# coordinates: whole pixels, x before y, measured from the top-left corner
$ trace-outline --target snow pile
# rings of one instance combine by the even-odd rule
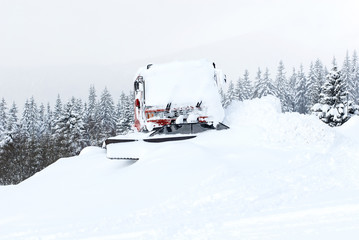
[[[350,138],[352,141],[359,142],[358,134],[359,132],[359,116],[352,116],[344,125],[339,128],[337,128],[340,133]]]
[[[145,83],[145,89],[146,106],[156,106],[165,108],[168,103],[172,103],[172,108],[179,107],[196,106],[196,104],[202,102],[201,106],[207,108],[207,115],[216,122],[222,121],[224,116],[224,112],[222,107],[215,76],[216,72],[212,64],[206,60],[192,60],[194,61],[179,62],[175,62],[164,64],[153,64],[149,69],[145,68],[140,69],[137,74],[143,76]]]
[[[353,118],[343,126],[335,129],[329,128],[318,119],[297,114],[280,114],[279,100],[272,96],[232,105],[227,112],[226,122],[232,129],[220,131],[209,131],[187,141],[142,145],[148,150],[138,162],[106,160],[104,149],[91,147],[83,150],[79,156],[61,160],[17,186],[0,187],[0,239],[64,239],[256,239],[356,239],[359,233],[359,143],[354,137],[359,128],[359,118]]]
[[[328,145],[334,141],[335,131],[320,121],[319,122],[317,116],[298,114],[300,113],[282,113],[279,99],[273,96],[267,96],[260,99],[247,100],[243,102],[236,102],[229,107],[226,112],[226,121],[230,122],[232,128],[241,128],[249,126],[255,126],[260,134],[263,141],[271,144],[286,143],[290,143],[290,146],[295,147],[299,145],[309,145],[311,148],[313,145]]]

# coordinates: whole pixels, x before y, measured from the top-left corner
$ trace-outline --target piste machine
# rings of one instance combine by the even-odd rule
[[[124,135],[108,138],[104,144],[107,150],[107,157],[111,159],[125,159],[138,160],[140,155],[139,150],[146,148],[146,144],[161,143],[171,141],[176,141],[190,139],[195,137],[203,131],[229,129],[222,122],[224,118],[224,110],[221,104],[221,99],[219,91],[225,87],[226,83],[226,78],[222,71],[216,68],[214,63],[204,60],[195,60],[197,61],[175,62],[163,64],[150,64],[145,67],[140,69],[136,75],[134,83],[134,132]]]

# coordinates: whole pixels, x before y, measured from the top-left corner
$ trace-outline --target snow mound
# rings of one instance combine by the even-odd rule
[[[340,127],[335,129],[338,131],[338,132],[346,136],[351,138],[351,140],[359,142],[358,136],[359,130],[359,116],[353,116],[345,123]]]
[[[257,128],[261,135],[260,138],[268,144],[274,144],[290,142],[291,146],[302,145],[307,145],[328,146],[328,142],[332,143],[335,136],[335,131],[321,121],[315,116],[296,113],[281,113],[281,107],[280,100],[272,95],[260,98],[239,102],[235,102],[228,107],[226,111],[226,118],[225,122],[232,128],[236,129],[240,135],[240,130],[248,126]]]
[[[90,155],[96,154],[100,152],[104,152],[102,151],[104,150],[98,147],[90,146],[88,147],[84,147],[86,148],[82,149],[79,155],[81,156]]]
[[[242,102],[237,102],[239,101],[234,102],[227,108],[226,113],[226,120],[229,124],[233,125],[240,124],[246,124],[253,125],[253,123],[257,125],[263,125],[269,120],[281,113],[281,105],[279,99],[275,97],[270,95],[262,98],[258,98],[251,100],[246,100]]]

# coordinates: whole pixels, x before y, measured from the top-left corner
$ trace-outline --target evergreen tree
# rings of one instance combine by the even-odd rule
[[[253,94],[252,98],[259,98],[261,97],[261,93],[260,91],[261,87],[263,84],[262,75],[261,75],[262,73],[259,67],[257,73],[255,80]]]
[[[248,70],[245,70],[243,77],[238,79],[237,84],[235,90],[235,99],[241,101],[249,99],[251,99],[252,95],[253,95],[252,90],[253,92],[251,84],[249,77],[249,73]]]
[[[105,140],[107,138],[111,136],[115,136],[116,134],[116,120],[117,120],[115,108],[113,100],[111,95],[107,89],[108,88],[105,88],[101,95],[101,98],[99,103],[99,107],[100,111],[98,111],[97,118],[97,124],[99,124],[100,132],[100,136],[101,142]]]
[[[121,123],[122,117],[123,119],[124,109],[124,105],[125,103],[123,101],[122,95],[124,95],[123,91],[118,100],[116,107],[116,133],[117,135],[122,134],[124,134],[124,130],[122,125]]]
[[[261,73],[260,69],[258,69],[255,86],[255,89],[253,93],[253,98],[260,98],[264,96],[271,95],[276,96],[276,91],[271,79],[270,80],[270,76],[268,68],[267,67],[263,77],[262,79],[261,74]]]
[[[289,77],[288,92],[288,109],[290,112],[295,111],[295,105],[296,89],[297,79],[298,77],[295,68],[293,68],[293,72],[290,78]]]
[[[7,167],[8,162],[5,155],[6,155],[6,151],[5,149],[8,143],[7,138],[8,134],[7,129],[7,115],[6,108],[7,110],[5,98],[4,100],[3,98],[0,103],[0,184],[5,184],[7,179],[6,179],[8,174]]]
[[[248,100],[251,99],[253,92],[252,84],[249,78],[249,71],[247,70],[245,70],[243,77],[243,96],[244,100]]]
[[[17,132],[19,127],[18,122],[18,110],[16,105],[14,101],[11,108],[10,108],[8,116],[7,129],[10,134],[13,133]]]
[[[53,113],[51,109],[51,107],[49,103],[48,102],[46,110],[46,114],[44,118],[45,129],[46,133],[51,134],[52,132]]]
[[[42,135],[45,133],[46,129],[46,118],[45,107],[43,103],[41,103],[38,110],[39,110],[39,124],[38,122],[39,126],[39,134]]]
[[[7,113],[6,115],[7,106],[6,102],[4,98],[3,97],[0,103],[0,129],[3,131],[5,131],[7,124]]]
[[[41,133],[40,116],[38,108],[36,103],[34,97],[31,97],[30,100],[26,100],[26,101],[22,116],[20,123],[20,143],[23,147],[23,152],[21,153],[21,157],[24,161],[22,164],[21,176],[28,177],[35,173],[41,169],[40,154],[40,139]]]
[[[277,74],[275,82],[276,96],[280,99],[282,108],[282,111],[287,112],[292,111],[291,107],[292,103],[291,104],[292,100],[289,94],[289,84],[286,78],[285,73],[285,69],[284,65],[282,61],[280,61],[278,67]]]
[[[4,98],[3,97],[0,103],[0,154],[2,150],[2,149],[9,139],[8,140],[7,123],[8,125],[7,116],[7,106],[6,102]]]
[[[327,74],[324,69],[322,62],[318,59],[315,61],[314,68],[314,75],[316,79],[317,84],[319,87],[318,91],[322,91],[321,90],[321,86],[324,84],[325,80],[325,77]],[[320,92],[318,92],[316,102],[320,101],[319,100],[319,98]]]
[[[64,111],[63,110],[63,104],[60,96],[58,93],[57,97],[53,113],[52,112],[51,125],[51,144],[53,145],[51,154],[55,157],[56,156],[63,156],[64,148],[62,145],[62,140],[56,133],[56,124],[60,119],[63,115]]]
[[[40,117],[39,112],[34,97],[30,97],[30,101],[26,100],[24,110],[22,116],[21,123],[21,127],[22,131],[28,139],[36,140],[40,133],[40,125],[39,127]]]
[[[59,119],[55,120],[55,135],[59,145],[59,152],[61,156],[71,156],[79,153],[85,145],[85,140],[83,139],[84,129],[84,123],[82,118],[82,114],[79,110],[78,106],[76,106],[76,101],[73,97],[65,106],[63,114]]]
[[[345,88],[345,84],[340,71],[339,71],[335,65],[327,76],[326,81],[323,86],[321,95],[320,104],[313,105],[313,112],[318,115],[321,120],[331,126],[339,126],[349,119],[349,115],[350,109],[348,109],[347,92]]]
[[[234,85],[232,81],[230,81],[227,91],[225,100],[224,105],[225,109],[226,108],[230,105],[233,100],[235,100],[236,95]]]
[[[309,73],[307,79],[307,87],[306,85],[307,93],[307,111],[309,112],[313,105],[319,102],[320,97],[321,87],[319,80],[316,75],[315,70],[314,64],[311,61]]]
[[[354,99],[352,94],[354,93],[355,89],[354,83],[352,81],[352,69],[351,62],[350,60],[348,50],[341,70],[341,80],[343,83],[343,87],[348,93],[348,99],[351,101],[355,100]]]
[[[97,123],[98,116],[97,115],[99,112],[95,87],[92,85],[89,90],[89,94],[87,107],[87,111],[85,114],[84,118],[86,133],[87,137],[89,140],[90,145],[99,145],[101,141],[100,132],[100,127]]]
[[[61,157],[57,153],[55,142],[55,138],[54,138],[52,133],[54,132],[53,127],[53,113],[51,109],[50,105],[48,102],[46,109],[46,113],[44,110],[44,112],[41,123],[43,125],[42,132],[39,142],[41,143],[40,148],[41,163],[41,168],[44,168],[55,161],[56,160]]]
[[[244,91],[243,80],[239,77],[236,84],[234,91],[234,99],[239,101],[243,101],[244,99],[243,93]]]
[[[134,116],[133,118],[134,110],[134,102],[133,97],[134,99],[134,95],[131,91],[129,96],[127,96],[122,92],[117,106],[118,112],[121,112],[120,116],[118,116],[117,122],[117,126],[116,131],[117,129],[117,134],[125,134],[131,131],[132,127],[134,123]]]
[[[285,87],[286,83],[285,83],[286,81],[284,69],[284,65],[282,61],[280,61],[277,70],[277,74],[274,83],[274,85],[276,89],[276,95],[280,100],[283,106],[284,101],[285,97],[284,96],[286,91]]]
[[[294,104],[295,108],[294,109],[295,111],[300,113],[305,114],[308,112],[307,105],[307,87],[305,74],[303,68],[303,67],[301,64],[297,77],[297,79],[295,87],[295,93]]]
[[[8,112],[7,121],[7,140],[4,141],[5,144],[2,147],[0,151],[0,168],[0,184],[15,184],[23,180],[21,168],[23,164],[23,160],[21,157],[23,156],[22,151],[24,150],[24,146],[19,144],[21,141],[19,132],[19,128],[18,117],[17,115],[18,111],[15,103],[14,102]]]
[[[349,90],[349,99],[353,101],[355,104],[359,104],[359,64],[358,57],[356,51],[354,51],[352,58],[351,83],[351,87]]]
[[[58,95],[56,101],[55,108],[53,114],[53,119],[56,120],[60,118],[61,115],[62,117],[63,108],[62,103],[62,99],[61,101],[60,95]]]

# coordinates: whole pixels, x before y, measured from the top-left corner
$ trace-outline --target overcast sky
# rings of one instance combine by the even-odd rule
[[[100,88],[105,84],[116,92],[123,85],[129,86],[138,64],[154,61],[187,58],[209,58],[214,61],[218,61],[224,71],[228,70],[235,79],[245,68],[254,69],[258,67],[275,66],[281,58],[290,67],[320,57],[326,64],[334,54],[341,60],[346,50],[352,51],[359,48],[359,2],[354,0],[293,0],[235,0],[183,0],[179,1],[163,0],[131,0],[127,1],[99,0],[0,0],[0,97],[4,97],[9,102],[16,100],[21,106],[23,99],[33,96],[42,101],[53,101],[57,93],[66,96],[86,97],[89,85],[94,84]],[[237,41],[241,46],[236,46]]]

